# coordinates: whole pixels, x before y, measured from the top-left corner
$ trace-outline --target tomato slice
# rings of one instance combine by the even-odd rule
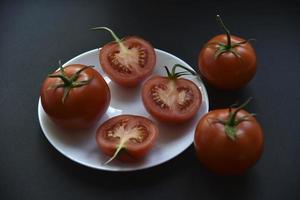
[[[156,55],[154,49],[150,43],[139,37],[135,36],[130,36],[124,38],[121,42],[122,46],[121,44],[116,42],[111,42],[105,45],[100,51],[99,57],[101,65],[103,69],[111,79],[113,81],[122,86],[130,87],[135,86],[147,77],[153,72],[156,61]]]
[[[141,116],[131,115],[120,115],[110,119],[105,122],[98,128],[96,136],[96,140],[99,148],[103,153],[111,157],[107,163],[116,158],[122,161],[134,161],[143,158],[150,150],[153,146],[159,132],[155,124],[150,120],[146,118]]]
[[[143,86],[142,91],[142,100],[147,111],[155,118],[160,121],[173,123],[184,122],[192,118],[197,112],[201,104],[202,100],[202,96],[198,87],[196,84],[189,80],[182,78],[175,79],[173,80],[166,77],[159,76],[155,76],[147,80]]]

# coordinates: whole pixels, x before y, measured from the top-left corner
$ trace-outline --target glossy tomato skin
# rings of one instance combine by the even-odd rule
[[[198,111],[201,105],[202,101],[202,96],[200,91],[197,85],[191,81],[187,79],[181,78],[174,80],[170,80],[169,78],[160,76],[153,76],[144,83],[142,89],[142,99],[144,106],[149,113],[155,118],[159,121],[173,124],[186,122],[194,117]],[[153,94],[152,92],[154,87],[160,87],[164,88],[171,85],[177,91],[184,88],[190,90],[192,95],[191,101],[188,105],[181,110],[177,107],[173,105],[173,108],[161,107],[161,104],[157,103],[153,98]]]
[[[134,69],[132,72],[128,73],[121,70],[112,62],[112,55],[116,52],[120,52],[120,47],[118,43],[114,42],[110,42],[100,49],[99,58],[101,66],[105,73],[109,76],[111,80],[120,85],[126,87],[134,87],[140,83],[146,78],[151,75],[154,69],[156,62],[156,55],[153,46],[147,41],[137,36],[130,36],[123,38],[122,42],[126,48],[132,49],[134,46],[138,46],[140,50],[144,51],[144,56],[140,55],[138,60],[133,59],[136,57],[125,59]],[[128,55],[124,57],[131,57]]]
[[[215,55],[218,44],[207,44],[214,42],[221,42],[225,44],[227,43],[227,36],[224,34],[216,36],[215,37],[208,41],[206,45],[202,49],[199,54],[198,59],[198,64],[199,70],[204,80],[213,86],[219,89],[224,90],[235,90],[239,89],[243,87],[252,79],[256,72],[256,55],[254,50],[250,43],[248,42],[234,48],[240,57],[235,56],[232,52],[226,52],[220,55],[215,59]],[[245,40],[236,36],[231,35],[231,42],[237,43]]]
[[[63,92],[63,88],[49,89],[50,86],[54,84],[61,83],[61,78],[46,78],[41,88],[41,102],[44,109],[47,114],[55,124],[64,128],[71,129],[80,129],[89,128],[95,124],[101,117],[106,111],[109,105],[111,96],[109,88],[107,84],[101,75],[96,71],[96,70],[89,68],[82,71],[77,81],[81,81],[91,79],[91,82],[88,84],[80,87],[72,88],[64,103],[62,101]],[[78,64],[74,64],[65,67],[64,70],[66,75],[70,77],[79,70],[84,67],[84,65]],[[56,75],[59,72],[55,72]]]
[[[262,154],[264,141],[262,128],[255,118],[251,116],[246,120],[237,125],[237,138],[233,141],[226,135],[224,125],[215,121],[218,120],[228,120],[228,109],[219,109],[211,111],[204,116],[198,123],[195,131],[194,144],[198,158],[207,168],[221,175],[239,175],[243,173],[257,162],[260,158]],[[250,115],[247,111],[242,110],[237,113],[237,119]]]
[[[154,145],[157,139],[159,132],[158,128],[152,121],[147,118],[142,116],[132,115],[121,115],[111,118],[102,124],[98,129],[96,135],[96,141],[99,148],[106,156],[112,157],[116,150],[120,140],[109,140],[107,137],[108,131],[112,131],[116,124],[122,121],[126,121],[126,127],[131,126],[141,126],[145,127],[145,132],[146,136],[141,143],[137,143],[129,141],[125,143],[124,147],[121,151],[117,158],[119,160],[127,162],[134,162],[143,158],[147,155]]]

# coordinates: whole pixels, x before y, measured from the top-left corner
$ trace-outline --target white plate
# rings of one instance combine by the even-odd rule
[[[77,63],[88,65],[94,65],[96,70],[100,72],[108,84],[111,92],[111,100],[110,105],[106,113],[99,122],[99,125],[111,117],[122,114],[132,114],[145,116],[153,120],[158,126],[160,133],[154,147],[148,155],[141,161],[134,163],[125,163],[115,160],[107,165],[102,164],[109,159],[98,150],[95,137],[97,126],[88,130],[78,132],[68,133],[58,127],[48,118],[41,105],[41,101],[38,102],[38,111],[39,121],[44,134],[50,143],[61,153],[70,159],[76,162],[89,167],[102,170],[113,171],[129,171],[143,169],[161,164],[169,160],[182,152],[193,143],[194,132],[197,121],[208,111],[209,104],[206,90],[201,80],[192,76],[184,76],[194,81],[199,87],[202,94],[202,104],[197,114],[197,116],[187,123],[174,126],[160,123],[153,119],[146,111],[141,101],[140,92],[141,87],[128,89],[120,87],[112,82],[102,70],[99,65],[98,54],[100,49],[95,49],[84,53],[68,61],[65,65]],[[157,59],[155,69],[153,74],[165,75],[166,73],[163,66],[167,66],[170,68],[176,63],[183,65],[192,69],[189,65],[180,59],[164,51],[156,49]]]

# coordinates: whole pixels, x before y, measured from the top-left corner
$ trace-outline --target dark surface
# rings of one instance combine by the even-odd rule
[[[299,123],[300,49],[299,6],[288,4],[246,3],[230,4],[209,2],[203,3],[184,1],[176,3],[172,1],[158,1],[159,3],[139,1],[108,1],[80,1],[0,2],[0,67],[1,71],[0,88],[0,128],[0,200],[13,199],[121,199],[232,199],[300,199],[300,135],[298,129]],[[66,61],[81,53],[99,47],[111,39],[107,33],[93,33],[87,29],[96,26],[108,26],[117,31],[120,36],[133,34],[141,36],[152,42],[155,47],[169,52],[184,60],[192,66],[196,66],[198,53],[204,42],[221,31],[214,21],[215,13],[220,13],[233,34],[247,38],[256,38],[255,47],[258,59],[258,70],[256,76],[247,87],[240,91],[229,93],[219,92],[208,87],[211,108],[217,108],[229,105],[238,100],[242,101],[251,96],[255,99],[247,109],[258,114],[258,119],[264,128],[265,138],[265,149],[262,159],[245,175],[238,177],[219,177],[205,170],[197,160],[192,146],[183,153],[165,164],[146,170],[128,173],[111,173],[90,169],[72,162],[60,154],[51,146],[43,135],[38,122],[37,107],[40,86],[47,73],[55,69],[58,59]]]

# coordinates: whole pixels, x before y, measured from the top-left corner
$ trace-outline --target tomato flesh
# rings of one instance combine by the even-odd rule
[[[146,81],[142,89],[142,99],[145,107],[148,112],[154,117],[160,121],[173,123],[186,121],[192,118],[197,112],[201,104],[202,98],[199,88],[192,81],[182,78],[174,80],[170,80],[169,78],[157,76]]]
[[[98,146],[103,153],[109,156],[113,156],[119,146],[122,145],[122,149],[121,154],[117,158],[123,161],[134,161],[143,158],[150,150],[153,146],[155,141],[158,134],[158,129],[154,123],[150,120],[146,118],[141,116],[129,115],[121,115],[112,118],[102,124],[97,130],[96,139]]]
[[[142,81],[152,73],[156,62],[156,55],[154,49],[150,43],[146,41],[141,38],[135,36],[131,36],[123,39],[121,45],[115,42],[108,43],[101,49],[99,55],[100,63],[103,69],[111,79],[113,81],[122,86],[131,87],[135,86]]]

